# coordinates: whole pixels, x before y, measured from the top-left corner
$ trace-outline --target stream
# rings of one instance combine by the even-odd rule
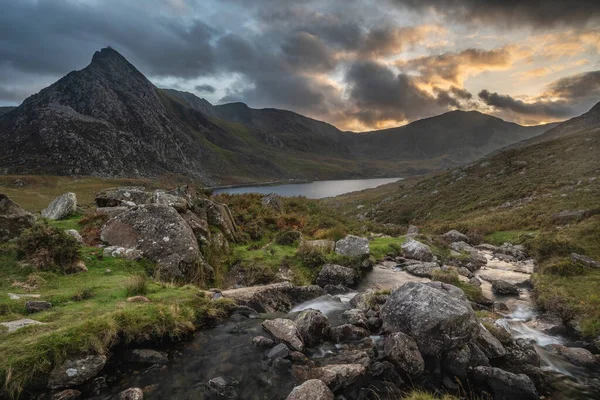
[[[170,352],[172,362],[167,366],[122,374],[123,380],[111,384],[115,389],[122,390],[128,387],[143,387],[146,399],[209,399],[204,392],[207,381],[216,377],[230,377],[237,381],[236,390],[240,399],[284,399],[296,384],[288,369],[281,368],[265,359],[265,350],[253,346],[251,342],[253,337],[260,335],[268,336],[261,327],[262,320],[278,317],[293,317],[299,312],[309,308],[319,310],[328,316],[333,326],[343,324],[341,313],[351,308],[349,301],[357,292],[337,296],[325,295],[297,305],[288,313],[259,314],[255,313],[236,313],[224,322],[213,328],[195,333],[193,340],[178,344],[175,350]],[[507,262],[494,259],[491,253],[483,251],[488,261],[487,265],[474,273],[482,282],[482,290],[486,297],[502,302],[509,308],[495,324],[506,327],[514,339],[523,338],[533,340],[537,351],[542,361],[542,368],[551,378],[554,400],[600,399],[600,377],[598,372],[573,365],[564,358],[548,350],[548,346],[555,344],[571,345],[570,339],[552,332],[552,321],[548,322],[536,309],[531,299],[530,275],[533,271],[533,261]],[[390,289],[411,281],[426,282],[430,279],[414,276],[397,268],[395,262],[385,261],[374,266],[373,270],[366,275],[358,287],[358,292],[373,289]],[[517,285],[521,288],[519,296],[497,296],[492,292],[490,280],[501,279]],[[317,366],[321,358],[335,355],[344,345],[325,344],[305,352]],[[370,336],[376,346],[381,345],[379,336]],[[97,399],[109,399],[115,392],[97,397]]]

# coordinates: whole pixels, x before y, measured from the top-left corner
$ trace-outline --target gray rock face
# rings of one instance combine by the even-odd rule
[[[47,218],[51,220],[59,220],[64,218],[76,212],[77,208],[77,199],[75,193],[68,192],[58,197],[51,202],[48,207],[41,212],[42,217]]]
[[[415,240],[411,238],[408,238],[401,247],[406,257],[412,259],[428,262],[431,262],[433,259],[433,254],[430,248],[426,245]]]
[[[458,242],[460,241],[468,243],[469,242],[469,238],[467,236],[456,230],[452,230],[447,232],[443,235],[444,238],[450,242]]]
[[[27,301],[26,304],[26,308],[29,314],[30,313],[34,313],[44,311],[49,309],[53,306],[50,302],[44,301]]]
[[[471,340],[478,331],[478,325],[476,321],[474,312],[462,291],[454,286],[445,284],[431,285],[413,282],[409,282],[394,290],[380,311],[384,329],[393,332],[403,332],[415,339],[421,352],[426,355],[437,355],[461,347]]]
[[[239,230],[232,215],[230,210],[227,205],[221,204],[208,199],[198,199],[191,210],[202,219],[206,219],[209,225],[217,227],[225,236],[228,241],[235,242],[237,239],[237,235]]]
[[[116,400],[143,400],[144,396],[143,390],[140,388],[130,388],[121,392],[117,395]]]
[[[145,187],[119,187],[117,188],[106,189],[97,193],[95,199],[96,205],[101,208],[110,207],[128,206],[132,203],[138,205],[150,204],[152,201],[152,193],[146,191]]]
[[[475,380],[484,384],[490,388],[495,400],[511,400],[515,399],[530,400],[537,400],[539,396],[533,382],[527,375],[521,374],[517,375],[498,368],[480,366],[473,369],[473,376]]]
[[[174,208],[162,205],[151,204],[136,207],[115,217],[107,222],[101,231],[101,240],[110,245],[140,250],[146,258],[157,263],[156,277],[160,280],[185,282],[196,278],[201,271],[200,267],[202,260],[197,241],[190,227]]]
[[[519,289],[517,286],[505,281],[501,280],[496,280],[492,282],[492,289],[495,294],[502,295],[518,295],[519,293]]]
[[[360,237],[352,235],[349,235],[342,239],[336,242],[335,248],[335,252],[343,256],[352,257],[359,257],[370,254],[370,249],[368,239],[363,237]]]
[[[299,313],[295,319],[296,326],[299,334],[306,346],[313,347],[329,337],[331,328],[331,325],[328,318],[321,312],[317,310],[307,309]]]
[[[350,309],[352,310],[347,310],[343,312],[342,317],[350,324],[363,328],[368,329],[368,321],[363,311],[359,309]]]
[[[148,364],[158,364],[165,365],[169,363],[168,356],[166,353],[158,351],[151,349],[133,349],[126,352],[124,358],[125,361],[133,363]]]
[[[357,282],[357,273],[351,268],[333,264],[324,264],[316,279],[316,284],[322,287],[329,285],[342,285],[350,287],[354,286]]]
[[[423,277],[432,278],[434,272],[442,269],[437,263],[433,262],[424,262],[422,263],[416,263],[408,265],[404,268],[405,271],[413,275]]]
[[[424,361],[419,350],[416,342],[409,336],[401,332],[395,332],[386,337],[384,345],[384,353],[387,359],[394,364],[397,369],[412,377],[418,377],[423,373],[425,366]]]
[[[443,368],[446,372],[463,380],[467,378],[469,365],[470,367],[471,354],[469,346],[463,346],[463,347],[450,351],[446,356],[443,362]]]
[[[88,355],[88,356],[76,359],[70,359],[59,365],[54,367],[49,377],[48,386],[51,389],[67,388],[79,385],[89,380],[97,375],[104,367],[107,360],[105,356],[101,355]]]
[[[166,192],[162,190],[156,190],[152,196],[152,203],[170,206],[174,208],[179,212],[183,212],[189,208],[190,204],[186,198],[177,196]]]
[[[261,203],[265,206],[270,208],[278,212],[283,212],[284,210],[283,202],[282,202],[281,198],[278,194],[274,193],[270,193],[261,199]]]
[[[507,352],[502,343],[487,330],[484,326],[480,324],[480,331],[475,340],[480,348],[484,353],[488,359],[492,359],[501,357],[505,356]]]
[[[247,306],[259,312],[271,313],[272,312],[288,312],[294,305],[320,296],[325,294],[324,288],[316,285],[306,286],[295,286],[288,282],[280,283],[229,290],[221,291],[222,296],[233,300],[240,305]]]
[[[328,387],[322,380],[316,379],[312,379],[305,381],[301,386],[296,386],[288,396],[285,400],[334,400],[334,395]]]
[[[312,376],[322,381],[334,392],[349,386],[355,383],[366,374],[366,368],[360,364],[333,364],[314,369],[310,372]]]
[[[286,344],[294,350],[302,352],[304,349],[304,344],[299,333],[296,325],[294,321],[287,319],[277,318],[272,320],[267,320],[262,323],[263,328],[274,337],[275,340]]]
[[[0,243],[5,242],[20,235],[22,231],[33,226],[35,219],[33,215],[22,208],[4,194],[0,194]]]

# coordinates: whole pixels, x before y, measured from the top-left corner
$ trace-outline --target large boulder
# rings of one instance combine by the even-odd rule
[[[417,241],[412,238],[408,238],[402,245],[401,247],[406,257],[412,259],[428,262],[433,261],[433,254],[429,246]]]
[[[356,285],[358,278],[356,272],[351,268],[333,264],[324,264],[316,279],[316,284],[322,287],[329,285],[341,285],[350,287]]]
[[[515,285],[511,283],[501,280],[494,280],[492,283],[492,290],[495,294],[500,295],[519,295],[519,288]]]
[[[33,226],[35,219],[33,215],[26,211],[4,194],[0,194],[0,243],[5,242],[20,235],[22,231]]]
[[[494,256],[498,257],[502,255],[510,256],[514,260],[518,261],[522,261],[527,259],[528,255],[523,245],[514,245],[508,242],[496,248],[494,252]]]
[[[547,347],[547,349],[564,357],[571,363],[578,366],[585,367],[594,367],[598,365],[598,360],[589,350],[582,348],[567,347],[563,345],[557,344],[552,344]]]
[[[506,355],[507,351],[499,340],[487,330],[484,326],[480,324],[480,331],[475,340],[480,349],[482,350],[488,359],[492,359],[502,357]]]
[[[218,203],[208,199],[202,198],[195,202],[192,208],[193,212],[202,219],[207,220],[209,225],[216,227],[225,235],[226,239],[232,242],[236,241],[239,230],[228,206],[223,204]]]
[[[343,239],[337,241],[335,247],[335,252],[343,256],[352,257],[361,257],[370,254],[370,249],[368,239],[363,237],[360,237],[352,235],[348,235]]]
[[[468,374],[468,370],[471,363],[471,352],[469,346],[465,344],[465,346],[453,350],[447,353],[443,361],[442,366],[445,372],[449,373],[450,375],[455,376],[462,380],[467,379]]]
[[[370,332],[363,328],[350,324],[345,324],[331,328],[331,337],[335,342],[340,343],[347,342],[358,341],[370,336]]]
[[[77,386],[95,377],[104,367],[107,360],[106,356],[100,355],[90,355],[76,359],[70,359],[59,365],[55,366],[50,375],[48,382],[48,387],[51,389],[57,389]]]
[[[156,204],[160,204],[170,206],[174,208],[179,212],[183,212],[190,207],[189,201],[185,198],[168,193],[162,190],[156,190],[153,194],[152,199],[152,203]]]
[[[112,207],[151,204],[153,196],[152,192],[147,192],[144,187],[120,187],[118,188],[112,188],[103,190],[97,193],[95,199],[96,205],[99,207]]]
[[[464,234],[456,230],[450,230],[443,235],[443,238],[452,243],[461,241],[464,242],[469,242],[469,238]]]
[[[288,312],[295,305],[326,294],[322,287],[316,285],[304,286],[295,286],[288,282],[280,283],[221,291],[221,296],[234,300],[237,304],[250,307],[259,312],[265,313],[280,312]]]
[[[302,385],[294,387],[292,391],[285,400],[334,400],[334,395],[328,387],[322,380],[318,379],[312,379],[305,381]]]
[[[360,364],[333,364],[313,369],[310,373],[311,377],[321,380],[334,392],[347,387],[355,383],[366,374],[366,368]]]
[[[421,352],[426,355],[436,356],[462,346],[469,342],[478,332],[479,328],[473,311],[468,300],[462,291],[454,286],[441,283],[434,283],[428,284],[413,282],[409,282],[395,289],[381,309],[380,313],[384,329],[391,332],[403,332],[415,339]]]
[[[263,328],[274,337],[275,340],[284,343],[294,350],[302,352],[304,349],[304,344],[298,330],[295,322],[291,320],[282,318],[277,318],[272,320],[267,320],[262,323]]]
[[[475,381],[488,387],[492,392],[494,400],[512,400],[516,399],[527,400],[538,400],[539,396],[534,384],[528,376],[523,374],[514,374],[498,368],[482,366],[480,366],[473,369],[473,377]]]
[[[157,264],[156,278],[166,281],[188,281],[198,277],[202,270],[203,262],[197,241],[191,228],[174,208],[165,205],[150,204],[136,207],[109,220],[102,229],[101,236],[102,241],[110,245],[140,250],[145,257]]]
[[[64,218],[76,212],[77,210],[77,199],[75,193],[69,192],[62,195],[56,198],[50,203],[46,209],[42,210],[41,215],[42,217],[47,218],[51,220],[59,220]]]
[[[311,309],[308,309],[301,312],[296,316],[295,321],[299,334],[306,346],[314,346],[327,339],[330,335],[331,325],[328,318],[320,311]]]
[[[412,377],[419,377],[424,371],[425,363],[416,343],[411,337],[401,332],[395,332],[386,337],[384,345],[384,353],[387,359],[400,371]]]
[[[423,262],[421,263],[416,263],[405,266],[404,270],[409,273],[416,276],[423,277],[432,278],[435,271],[440,271],[441,267],[437,263],[433,262]]]

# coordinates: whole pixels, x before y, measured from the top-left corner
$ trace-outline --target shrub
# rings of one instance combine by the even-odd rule
[[[81,301],[89,299],[93,297],[94,297],[93,288],[83,288],[78,291],[72,296],[72,300],[75,301]]]
[[[568,277],[583,275],[587,273],[586,267],[581,263],[574,261],[570,259],[553,259],[546,262],[542,268],[542,272],[548,274],[559,276]]]
[[[243,266],[244,280],[244,284],[249,286],[252,285],[265,284],[269,283],[273,281],[275,277],[275,271],[271,267],[261,264],[249,264]]]
[[[448,269],[450,270],[437,270],[433,272],[432,276],[432,280],[438,281],[456,286],[460,285],[459,274],[454,270]]]
[[[128,296],[146,295],[147,289],[148,280],[147,276],[143,275],[135,275],[128,278],[126,285],[126,292]]]
[[[535,239],[524,243],[530,255],[532,255],[539,262],[547,260],[553,257],[565,257],[574,252],[579,253],[584,253],[583,249],[569,241],[565,240],[561,240],[548,234],[540,235]]]
[[[293,245],[300,242],[302,238],[302,234],[298,231],[294,230],[289,230],[291,231],[286,231],[277,233],[274,240],[276,244],[281,245]]]
[[[52,271],[56,272],[67,273],[79,258],[80,245],[77,240],[62,230],[50,226],[45,222],[41,222],[26,230],[19,237],[16,242],[17,253],[19,258],[24,259],[38,270]]]
[[[314,269],[321,267],[323,264],[327,263],[327,258],[321,250],[309,246],[301,245],[296,254],[302,265],[309,268]]]
[[[101,243],[100,237],[101,229],[104,224],[109,218],[106,214],[95,212],[90,212],[85,215],[80,219],[79,223],[82,227],[80,233],[85,243],[90,246],[94,246]]]

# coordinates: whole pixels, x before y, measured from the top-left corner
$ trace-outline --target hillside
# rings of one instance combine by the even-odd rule
[[[465,163],[504,146],[542,133],[548,126],[524,127],[480,113],[456,111],[414,122],[404,127],[366,133],[342,132],[332,125],[289,111],[274,109],[253,109],[240,102],[214,106],[190,93],[158,88],[115,50],[107,48],[95,53],[90,64],[82,70],[72,72],[52,85],[27,99],[17,109],[5,108],[0,111],[0,138],[5,145],[0,148],[0,174],[86,175],[109,178],[148,178],[171,176],[177,179],[187,179],[208,185],[288,179],[336,179],[366,177],[415,175]]]

